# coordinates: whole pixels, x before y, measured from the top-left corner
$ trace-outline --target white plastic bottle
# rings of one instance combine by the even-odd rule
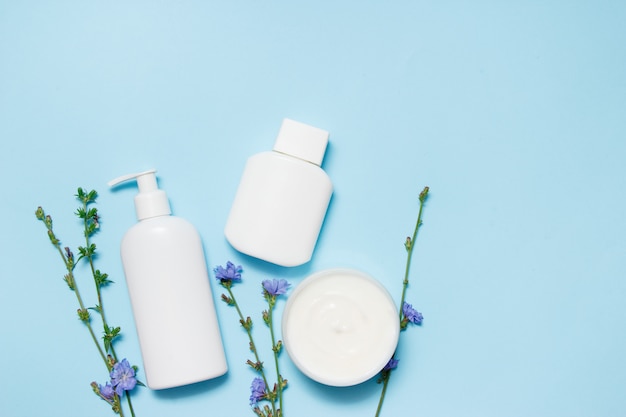
[[[260,153],[248,158],[225,228],[225,236],[233,247],[243,253],[279,265],[288,267],[302,265],[311,259],[333,191],[331,180],[320,167],[328,144],[329,132],[285,118],[272,151]]]
[[[168,199],[164,191],[158,189],[154,169],[146,172],[124,176],[109,182],[109,186],[136,179],[139,191],[135,198],[136,213],[139,222],[128,230],[121,243],[121,255],[142,355],[147,385],[152,389],[163,389],[185,385],[213,378],[224,374],[228,370],[210,285],[204,252],[200,236],[192,224],[181,218],[172,216]]]

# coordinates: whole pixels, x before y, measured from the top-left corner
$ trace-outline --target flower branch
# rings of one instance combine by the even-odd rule
[[[407,237],[404,244],[407,254],[401,297],[399,308],[399,318],[401,331],[406,330],[409,324],[421,325],[423,321],[423,315],[415,310],[412,305],[406,302],[406,294],[409,283],[409,275],[414,247],[418,232],[422,224],[422,216],[423,208],[429,192],[429,187],[425,187],[419,195],[419,209],[417,219],[412,236]],[[392,356],[381,372],[378,382],[383,384],[382,389],[375,416],[379,417],[382,410],[382,407],[388,386],[392,371],[397,368],[399,361],[396,357],[395,351]]]
[[[268,309],[262,312],[263,321],[269,328],[276,375],[276,382],[270,390],[267,375],[255,344],[252,331],[253,321],[248,315],[245,319],[232,290],[233,284],[241,282],[242,268],[229,261],[225,267],[219,266],[214,269],[215,275],[221,286],[225,288],[229,295],[222,294],[221,298],[227,305],[235,307],[241,325],[246,332],[249,340],[249,347],[254,356],[254,361],[249,359],[245,363],[260,375],[253,379],[251,386],[250,405],[254,414],[260,417],[284,417],[283,392],[287,385],[287,380],[282,377],[279,366],[279,356],[282,350],[282,340],[276,340],[274,328],[273,314],[277,299],[281,295],[285,295],[290,285],[286,280],[266,280],[262,282],[264,300],[268,303]],[[267,401],[270,404],[259,405],[263,401]]]
[[[94,190],[87,192],[79,187],[76,196],[81,203],[75,214],[82,220],[85,245],[77,247],[79,255],[77,258],[69,247],[61,248],[61,242],[54,233],[52,217],[46,214],[42,207],[38,207],[35,213],[37,219],[43,222],[46,228],[49,239],[60,255],[66,270],[63,279],[76,297],[78,304],[77,313],[80,321],[86,326],[110,377],[110,381],[102,385],[92,382],[91,386],[95,394],[109,404],[115,413],[124,416],[124,411],[121,405],[121,399],[127,392],[126,399],[130,416],[135,416],[129,392],[137,385],[144,385],[135,379],[135,375],[137,368],[130,365],[126,359],[119,361],[112,342],[120,335],[121,328],[108,325],[105,316],[101,288],[111,282],[107,274],[102,272],[95,267],[95,260],[97,253],[97,246],[90,240],[100,229],[98,210],[94,206],[98,193]],[[95,285],[97,303],[91,307],[86,307],[83,297],[79,289],[74,270],[82,262],[87,262]],[[96,312],[100,317],[103,330],[102,344],[98,339],[94,330],[90,310]]]

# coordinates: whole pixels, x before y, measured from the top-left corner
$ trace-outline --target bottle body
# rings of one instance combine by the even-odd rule
[[[228,370],[209,280],[205,257],[200,237],[194,226],[185,220],[174,216],[160,216],[140,221],[127,232],[122,241],[121,254],[142,355],[147,385],[152,389],[164,389],[202,381],[222,375]]]
[[[297,266],[310,261],[333,191],[332,184],[329,177],[319,166],[279,152],[271,151],[252,156],[248,160],[225,227],[225,236],[233,247],[243,253],[282,266]]]

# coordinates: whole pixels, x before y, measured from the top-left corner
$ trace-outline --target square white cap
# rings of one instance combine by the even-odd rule
[[[274,145],[273,150],[296,157],[320,166],[324,157],[329,137],[329,132],[315,127],[286,118],[283,121],[277,138]]]

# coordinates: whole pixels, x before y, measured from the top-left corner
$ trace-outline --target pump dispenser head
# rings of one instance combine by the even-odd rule
[[[166,193],[158,188],[156,177],[156,170],[152,169],[147,171],[122,176],[108,182],[108,187],[113,187],[123,182],[136,179],[139,192],[134,198],[137,217],[139,221],[154,217],[170,215],[171,211],[170,205]]]

